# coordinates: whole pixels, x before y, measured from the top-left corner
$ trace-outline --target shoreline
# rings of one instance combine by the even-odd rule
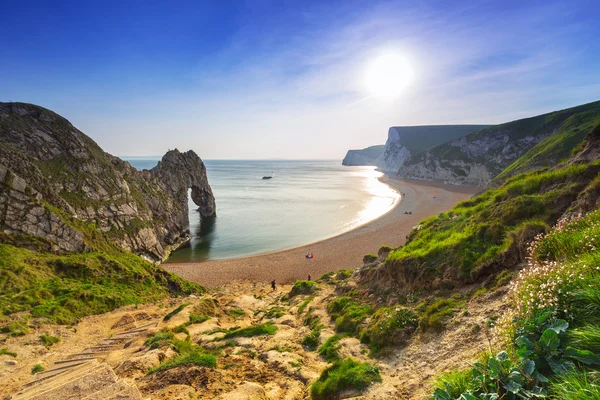
[[[478,187],[450,185],[438,182],[402,179],[384,175],[378,179],[402,195],[391,209],[377,218],[335,236],[288,249],[240,257],[199,262],[171,263],[163,263],[161,267],[186,279],[210,287],[217,287],[235,281],[245,280],[267,283],[274,279],[279,283],[288,283],[298,279],[306,279],[309,273],[314,280],[325,273],[342,269],[353,269],[362,265],[362,259],[365,254],[376,253],[382,245],[397,247],[404,244],[406,236],[419,221],[448,209],[458,202],[467,199],[482,189]],[[305,255],[310,252],[315,254],[316,259],[306,259]],[[410,210],[413,214],[403,214]]]
[[[403,199],[402,192],[397,188],[386,181],[387,176],[385,174],[377,178],[380,182],[386,185],[398,194],[398,197],[392,206],[384,213],[373,219],[367,221],[355,226],[350,229],[322,239],[318,239],[312,242],[307,243],[270,251],[267,251],[260,253],[238,256],[201,261],[175,262],[168,262],[168,258],[162,261],[160,265],[164,266],[170,264],[200,264],[213,262],[217,261],[234,260],[262,256],[291,250],[316,244],[333,239],[339,236],[347,234],[353,231],[378,220],[379,219],[384,217],[398,207]],[[191,237],[185,241],[178,245],[178,247],[172,250],[173,252],[190,241]]]

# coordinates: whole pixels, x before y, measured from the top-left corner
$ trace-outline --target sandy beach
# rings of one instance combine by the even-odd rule
[[[482,189],[477,187],[457,186],[433,182],[392,178],[385,176],[381,180],[404,195],[398,205],[386,214],[349,232],[318,242],[278,252],[240,258],[209,261],[198,263],[164,263],[164,268],[186,279],[210,287],[216,287],[237,280],[248,280],[258,282],[269,282],[274,279],[280,283],[287,283],[299,279],[307,279],[309,274],[315,279],[328,272],[343,269],[353,269],[362,265],[363,255],[370,253],[376,253],[383,244],[395,247],[403,244],[407,235],[420,220],[447,210],[460,201],[467,199]],[[305,255],[311,251],[317,258],[306,260]],[[412,211],[410,215],[403,212]]]

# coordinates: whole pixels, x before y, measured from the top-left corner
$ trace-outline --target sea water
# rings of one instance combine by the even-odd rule
[[[391,209],[399,199],[398,193],[378,180],[382,174],[373,167],[354,167],[342,166],[338,160],[205,160],[208,178],[216,200],[217,216],[214,220],[202,221],[193,200],[189,199],[189,213],[191,240],[171,255],[167,262],[196,262],[209,260],[240,257],[292,248],[328,238],[350,230],[382,215]],[[150,169],[157,164],[158,158],[123,158],[139,169]],[[268,181],[262,176],[273,176]]]

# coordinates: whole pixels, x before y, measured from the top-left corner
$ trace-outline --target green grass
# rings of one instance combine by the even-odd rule
[[[550,392],[553,399],[570,400],[595,400],[600,399],[600,380],[597,372],[579,371],[573,371],[553,380],[550,386]]]
[[[546,138],[532,148],[510,165],[494,178],[495,181],[500,182],[517,173],[540,168],[552,166],[560,161],[573,155],[575,149],[580,148],[586,135],[600,120],[600,106],[597,106],[595,109],[573,115],[567,119],[558,127],[556,132]]]
[[[203,292],[202,288],[195,284],[187,282],[167,272],[160,267],[147,262],[130,253],[113,249],[110,253],[102,251],[94,251],[87,253],[60,255],[18,247],[12,244],[0,243],[0,313],[7,315],[28,310],[34,317],[43,317],[58,324],[72,324],[87,315],[104,313],[125,305],[151,302],[170,296]],[[5,236],[0,242],[8,240]]]
[[[315,351],[319,345],[320,341],[320,330],[314,330],[304,337],[302,341],[302,345],[311,351]]]
[[[238,319],[245,315],[247,313],[243,310],[239,309],[232,309],[228,311],[228,314],[234,318],[234,319]]]
[[[530,390],[539,393],[548,393],[551,399],[600,399],[599,367],[600,363],[600,314],[600,254],[595,247],[600,235],[600,210],[585,215],[563,220],[544,234],[537,237],[529,248],[530,266],[517,274],[512,283],[511,290],[506,298],[509,310],[504,322],[500,322],[500,333],[505,340],[506,349],[495,357],[487,356],[485,362],[474,363],[472,369],[466,372],[455,370],[437,380],[435,399],[457,398],[464,393],[496,393],[501,396],[507,391]],[[424,308],[424,314],[443,315],[457,306],[438,301]],[[488,320],[488,325],[496,325],[497,316]],[[504,281],[506,277],[498,275],[495,282]],[[482,375],[490,376],[492,380],[479,380]],[[504,379],[503,386],[496,386]]]
[[[327,339],[323,345],[318,348],[318,354],[322,356],[325,360],[329,362],[333,362],[340,359],[339,351],[340,347],[339,343],[341,339],[342,339],[346,336],[342,334],[337,334]]]
[[[493,265],[492,261],[514,248],[524,249],[532,238],[558,219],[578,194],[599,175],[600,166],[596,163],[573,165],[556,170],[527,173],[510,178],[500,187],[490,189],[470,200],[461,202],[449,211],[421,221],[420,228],[412,231],[405,246],[389,254],[382,270],[404,290],[413,292],[416,288],[441,287],[450,287],[473,282],[495,271],[487,269]]]
[[[40,364],[37,364],[32,367],[31,374],[34,375],[38,373],[42,372],[46,369]]]
[[[418,324],[418,317],[412,310],[403,307],[393,306],[379,308],[373,315],[369,323],[362,331],[360,335],[361,342],[369,345],[372,355],[376,355],[387,346],[397,346],[404,345],[416,329]]]
[[[29,326],[25,322],[21,320],[22,321],[13,321],[1,327],[0,328],[0,332],[5,333],[9,335],[14,337],[23,336],[29,332]]]
[[[17,353],[7,350],[9,349],[4,348],[0,348],[0,355],[8,355],[12,357],[17,357]]]
[[[584,325],[584,326],[568,331],[567,335],[567,339],[570,344],[578,348],[589,350],[597,354],[600,354],[600,326],[594,324]]]
[[[172,359],[162,363],[158,366],[152,369],[147,373],[150,374],[155,373],[164,370],[184,366],[201,366],[211,368],[215,368],[217,363],[214,355],[206,353],[203,354],[199,353],[189,353],[185,354],[181,354],[177,356]]]
[[[173,333],[180,327],[176,327],[173,331],[161,331],[146,340],[145,345],[152,349],[160,348],[168,346],[178,353],[176,356],[163,362],[158,366],[148,371],[148,375],[162,370],[184,366],[189,366],[194,365],[212,368],[216,367],[216,356],[203,348],[189,341],[189,332],[188,339],[184,340],[177,339]],[[213,352],[218,354],[218,349]]]
[[[444,321],[456,311],[456,309],[464,306],[463,302],[452,300],[454,299],[439,299],[434,302],[425,308],[419,320],[419,328],[426,333],[428,331],[439,332],[444,329]]]
[[[211,318],[205,315],[190,314],[188,321],[186,322],[186,326],[188,326],[194,324],[199,324],[204,322]]]
[[[434,384],[434,390],[438,388],[445,390],[452,396],[452,399],[459,398],[464,393],[468,390],[472,378],[470,370],[455,370],[441,375],[436,378]]]
[[[218,302],[214,298],[205,297],[195,304],[194,307],[193,313],[198,315],[212,317],[219,315],[221,310]]]
[[[335,399],[341,393],[347,390],[354,390],[363,393],[371,384],[382,381],[378,368],[368,363],[362,363],[352,359],[349,358],[337,361],[323,371],[317,381],[312,384],[310,391],[312,399],[319,400]]]
[[[59,342],[60,342],[61,338],[56,336],[49,335],[45,333],[39,337],[41,342],[46,346],[49,347]]]
[[[264,318],[279,318],[286,314],[285,313],[283,309],[279,307],[272,307],[264,313]]]
[[[164,322],[168,321],[181,312],[185,307],[189,305],[189,303],[186,303],[182,304],[167,314],[163,319]]]
[[[584,218],[580,219],[569,224],[568,228],[563,230],[555,230],[551,234],[547,235],[536,249],[535,256],[543,260],[558,261],[556,260],[567,261],[582,258],[593,259],[600,249],[600,210],[589,214]]]
[[[348,296],[342,296],[332,301],[328,306],[328,311],[333,319],[335,320],[335,327],[338,332],[345,332],[353,334],[358,334],[363,323],[374,311],[370,305],[361,303]]]
[[[313,281],[303,280],[297,280],[294,284],[289,294],[288,295],[288,299],[298,295],[305,295],[312,294],[318,290],[318,286],[317,282]]]
[[[421,162],[426,163],[428,159],[436,159],[443,166],[454,172],[456,176],[464,176],[465,173],[460,166],[453,166],[453,162],[458,161],[483,164],[493,176],[500,174],[498,180],[502,181],[512,175],[536,168],[556,165],[561,159],[569,156],[574,148],[579,144],[594,122],[600,120],[600,101],[546,114],[493,126],[468,134],[463,140],[467,143],[472,143],[485,137],[494,136],[506,136],[513,143],[527,137],[541,137],[552,134],[529,150],[525,145],[519,145],[511,150],[512,165],[507,164],[508,160],[503,156],[503,162],[498,163],[490,161],[495,156],[502,154],[504,146],[500,146],[477,156],[472,156],[461,151],[460,147],[456,146],[451,143],[445,143],[418,154],[414,153],[407,165],[414,165]]]
[[[160,348],[169,345],[170,341],[174,339],[174,333],[166,331],[161,332],[157,333],[145,341],[144,345],[152,349]]]
[[[276,325],[272,322],[268,322],[262,324],[251,326],[230,331],[225,334],[224,339],[238,337],[251,337],[263,335],[273,335],[278,329]]]
[[[303,301],[298,308],[298,315],[301,315],[304,311],[305,309],[312,300],[314,300],[315,296],[310,296],[310,297]]]

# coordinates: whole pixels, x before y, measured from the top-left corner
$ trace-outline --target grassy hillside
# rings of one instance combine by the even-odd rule
[[[483,355],[470,369],[450,371],[439,378],[432,400],[456,399],[505,398],[509,399],[546,397],[554,399],[600,399],[600,288],[600,266],[600,252],[596,251],[600,243],[600,210],[584,216],[572,216],[563,219],[545,235],[538,237],[530,247],[528,268],[524,269],[513,282],[508,296],[511,312],[503,318],[499,328],[505,339],[504,347]]]
[[[497,181],[501,181],[520,172],[551,166],[569,157],[581,142],[591,127],[600,120],[600,101],[490,127],[472,133],[460,139],[439,145],[413,156],[402,169],[408,175],[423,174],[418,170],[429,171],[426,175],[433,180],[439,167],[447,170],[444,176],[446,181],[451,174],[459,181],[470,172],[465,166],[483,165],[491,177],[498,176]]]
[[[3,316],[0,320],[0,330],[17,335],[25,322],[16,322],[10,314],[26,312],[35,317],[43,317],[57,323],[65,324],[72,323],[86,315],[102,313],[127,304],[139,304],[159,299],[169,295],[179,295],[203,292],[201,287],[183,280],[167,272],[159,266],[147,262],[135,255],[116,248],[95,249],[88,253],[61,255],[45,252],[43,244],[32,238],[20,236],[3,235],[0,245],[0,310]]]
[[[556,168],[521,174],[508,179],[499,187],[488,190],[470,200],[457,204],[453,209],[422,221],[410,234],[405,246],[390,253],[385,262],[376,268],[366,269],[362,272],[363,279],[376,286],[393,286],[409,291],[419,288],[447,288],[474,281],[498,271],[507,266],[513,266],[523,260],[523,251],[528,241],[554,223],[581,196],[590,191],[595,193],[600,181],[600,161],[589,163],[571,164]]]
[[[497,182],[500,182],[520,172],[552,166],[561,161],[567,159],[577,151],[586,135],[594,126],[600,122],[600,102],[590,104],[589,108],[568,118],[557,127],[555,133],[543,140],[509,166],[493,179]]]

